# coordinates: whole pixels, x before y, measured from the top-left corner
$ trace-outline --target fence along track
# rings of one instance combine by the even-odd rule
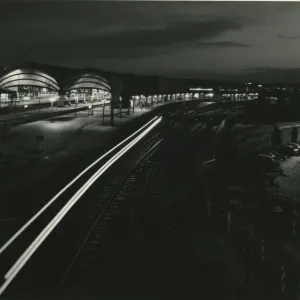
[[[225,231],[242,253],[246,260],[248,271],[260,274],[257,279],[262,281],[269,294],[270,292],[272,296],[277,296],[282,297],[282,299],[294,300],[298,299],[300,292],[299,286],[297,282],[299,281],[299,264],[297,264],[285,255],[277,246],[275,240],[270,240],[264,236],[264,232],[261,232],[248,221],[222,208],[215,204],[208,202],[208,218],[211,225],[218,230]]]

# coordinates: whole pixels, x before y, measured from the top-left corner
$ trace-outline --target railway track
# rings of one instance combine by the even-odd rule
[[[103,189],[103,193],[99,194],[98,200],[93,207],[82,226],[88,225],[89,229],[88,233],[85,238],[64,275],[54,295],[54,298],[58,299],[66,287],[76,287],[79,281],[87,277],[90,279],[95,265],[95,253],[101,246],[103,239],[110,229],[110,222],[115,215],[118,214],[119,209],[124,206],[124,200],[134,189],[136,187],[137,171],[141,166],[141,164],[156,152],[162,140],[156,141],[157,136],[154,136],[148,147],[138,159],[132,158],[127,161],[122,171],[122,175],[111,179]]]
[[[160,278],[162,274],[157,274],[155,266],[165,264],[165,260],[171,260],[171,265],[174,258],[183,254],[182,248],[188,248],[186,241],[181,238],[189,235],[179,228],[184,224],[178,224],[178,211],[183,218],[185,214],[177,205],[179,201],[183,202],[188,199],[176,192],[174,186],[179,179],[179,174],[185,177],[186,173],[182,171],[183,158],[188,148],[179,149],[170,154],[170,148],[177,149],[164,141],[160,147],[150,153],[147,159],[143,159],[135,171],[125,180],[124,184],[117,194],[114,203],[119,205],[119,211],[110,228],[103,226],[99,223],[91,235],[89,241],[72,266],[73,272],[70,268],[69,276],[61,285],[55,296],[55,299],[85,298],[87,294],[105,298],[115,296],[124,298],[128,293],[148,290],[147,282],[152,279],[157,283],[155,277]],[[173,289],[165,286],[168,293]],[[105,228],[107,230],[105,235],[101,230]],[[187,185],[185,193],[190,190]],[[168,283],[170,279],[164,278]]]
[[[151,282],[155,277],[159,277],[163,286],[166,279],[169,283],[169,291],[175,290],[173,281],[178,279],[171,276],[168,266],[162,275],[157,272],[160,263],[164,264],[165,257],[172,260],[178,256],[188,256],[190,249],[188,232],[193,226],[189,222],[191,218],[202,217],[189,204],[200,200],[197,194],[199,186],[193,182],[195,175],[191,170],[193,162],[190,151],[193,144],[184,135],[173,132],[168,139],[161,142],[159,136],[154,132],[150,137],[137,145],[106,171],[98,181],[88,189],[82,198],[57,226],[26,264],[26,266],[16,277],[5,292],[6,299],[54,299],[86,298],[87,294],[94,293],[98,296],[117,287],[124,291],[133,281],[140,289],[144,283],[140,280]],[[38,226],[30,234],[25,236],[25,240],[19,239],[20,245],[12,250],[17,252],[12,257],[18,257],[20,249],[24,249],[24,245],[28,245],[47,224],[52,216],[58,215],[62,206],[68,204],[67,200],[72,198],[82,184],[96,171],[96,166],[86,177],[78,180],[78,186],[67,191],[57,204],[52,206],[45,219],[39,220]],[[181,272],[171,263],[171,273],[178,273],[186,274],[187,270]],[[15,269],[10,269],[5,279],[10,279]],[[11,265],[11,259],[8,254],[9,262],[4,269],[5,274]],[[135,276],[133,280],[129,275],[130,267]],[[144,273],[147,268],[151,270],[148,275]]]
[[[99,171],[95,172],[97,162],[80,178],[78,178],[76,184],[66,189],[47,208],[22,231],[0,249],[1,255],[1,273],[6,275],[3,281],[0,290],[9,299],[36,298],[41,297],[45,299],[52,297],[58,285],[62,285],[64,281],[69,275],[69,270],[73,269],[73,265],[79,255],[83,253],[86,245],[97,244],[106,231],[113,216],[118,209],[124,193],[132,183],[131,173],[137,169],[140,163],[158,147],[158,134],[151,133],[149,138],[143,138],[151,130],[150,128],[159,119],[155,118],[145,128],[146,133],[139,140],[135,140],[136,136],[129,139],[122,153],[116,154],[118,147],[102,161],[103,166],[99,169],[106,172],[99,178]],[[76,196],[79,200],[78,195],[83,197],[79,202],[68,203]],[[115,163],[112,166],[107,163],[113,159]],[[90,183],[85,186],[86,190],[83,189],[85,181]],[[76,203],[75,208],[71,206]],[[78,191],[78,187],[83,186]],[[48,233],[51,228],[51,234]],[[130,152],[131,147],[134,147]]]

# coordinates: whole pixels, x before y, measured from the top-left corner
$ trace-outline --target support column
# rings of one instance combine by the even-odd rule
[[[123,86],[123,82],[122,77],[117,75],[113,75],[110,79],[109,82],[111,86],[111,104],[110,125],[113,126],[114,126],[114,110],[120,103],[120,98]]]

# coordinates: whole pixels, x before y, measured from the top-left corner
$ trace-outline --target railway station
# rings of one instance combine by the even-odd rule
[[[60,89],[58,83],[55,78],[44,72],[36,69],[30,68],[20,68],[16,69],[12,69],[5,73],[0,79],[0,88],[15,92],[17,97],[19,101],[30,101],[34,99],[40,98],[51,99],[56,96],[57,96]]]
[[[78,72],[78,73],[70,75],[65,81],[63,88],[63,94],[68,97],[70,101],[74,103],[76,102],[78,103],[97,102],[111,99],[111,87],[108,82],[108,80],[98,74],[94,72]]]
[[[211,99],[214,95],[213,89],[202,89],[200,90],[191,88],[189,92],[183,93],[158,94],[150,95],[144,96],[146,95],[136,95],[132,96],[132,100],[134,101],[135,106],[152,106],[152,105],[178,101],[192,100]]]
[[[243,3],[196,1],[167,5],[132,2],[112,6],[108,1],[83,1],[73,6],[65,1],[46,1],[42,9],[33,1],[2,1],[0,24],[1,37],[0,76],[0,299],[107,300],[155,300],[300,300],[300,77],[297,22],[300,14],[300,5],[291,4]]]

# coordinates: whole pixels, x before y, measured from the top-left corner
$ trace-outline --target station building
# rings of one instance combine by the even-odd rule
[[[198,89],[190,89],[189,92],[181,93],[173,93],[149,95],[145,96],[146,95],[136,95],[132,96],[132,100],[134,101],[134,105],[139,107],[142,103],[143,106],[150,106],[154,104],[172,102],[176,101],[193,100],[199,99],[200,100],[212,99],[214,95],[213,89],[201,89],[201,92],[198,91]]]
[[[19,69],[14,69],[7,72],[0,77],[0,87],[15,92],[18,99],[21,100],[30,100],[38,97],[43,98],[57,96],[60,89],[58,83],[55,78],[46,73],[36,69],[30,68],[17,68]]]
[[[107,79],[94,72],[79,72],[69,76],[65,81],[63,88],[63,94],[68,97],[71,102],[83,103],[88,102],[95,102],[102,101],[107,100],[105,101],[111,100],[111,87],[108,83]]]

